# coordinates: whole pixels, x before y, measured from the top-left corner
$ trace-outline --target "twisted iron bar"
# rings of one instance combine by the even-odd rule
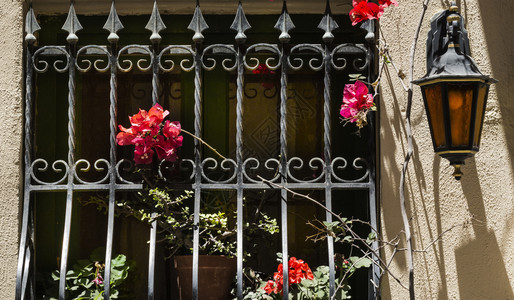
[[[332,190],[331,185],[332,177],[332,151],[331,128],[331,91],[332,89],[330,76],[332,64],[332,56],[328,44],[325,44],[324,55],[324,107],[323,105],[324,113],[323,127],[324,129],[324,149],[325,171],[325,181],[328,185],[325,191],[325,204],[328,210],[332,211]],[[329,270],[330,288],[330,295],[334,295],[335,291],[335,277],[334,250],[333,239],[331,236],[327,236]],[[327,211],[326,214],[326,221],[330,223],[333,219],[331,214]]]
[[[194,143],[195,149],[194,153],[196,170],[195,171],[195,181],[194,216],[194,222],[195,226],[193,232],[193,266],[197,266],[199,262],[198,251],[199,253],[199,230],[201,197],[201,188],[200,188],[202,168],[201,163],[201,143],[196,139],[194,139]],[[194,62],[195,70],[194,83],[195,87],[194,96],[194,111],[195,119],[194,124],[195,136],[202,137],[201,126],[201,119],[202,115],[201,106],[201,83],[202,59],[203,55],[202,53],[201,44],[197,43],[195,50]],[[193,280],[192,284],[193,288],[192,295],[194,300],[198,299],[198,267],[193,267]]]
[[[105,259],[104,286],[104,295],[106,299],[110,298],[111,259],[112,257],[113,237],[116,197],[116,191],[115,187],[116,181],[116,146],[117,124],[117,105],[118,101],[117,88],[117,67],[116,63],[117,59],[116,49],[116,43],[117,39],[112,39],[111,48],[111,54],[109,55],[110,77],[109,83],[110,85],[110,91],[109,95],[110,103],[109,110],[110,120],[109,127],[110,133],[109,142],[110,150],[109,154],[110,158],[109,179],[110,184],[109,193],[108,222]]]
[[[25,299],[26,279],[29,275],[28,268],[30,264],[30,249],[28,245],[30,241],[29,235],[30,202],[31,195],[28,191],[31,181],[31,175],[32,171],[31,164],[32,154],[31,156],[32,146],[32,132],[31,113],[33,98],[32,88],[33,70],[33,42],[35,42],[35,36],[32,41],[26,38],[27,42],[26,61],[26,80],[25,109],[24,139],[25,147],[24,155],[25,167],[24,186],[25,192],[23,196],[23,202],[22,225],[20,236],[20,242],[18,256],[18,260],[16,276],[16,289],[15,293],[16,299]],[[28,23],[32,23],[33,17],[32,7],[30,7],[27,15]],[[34,28],[28,28],[27,32],[33,36],[33,32]],[[31,18],[28,17],[30,13]],[[27,262],[27,256],[29,259]]]
[[[237,60],[237,77],[236,82],[237,86],[236,119],[236,152],[237,174],[237,255],[238,253],[237,262],[237,289],[238,299],[242,299],[243,283],[243,276],[242,272],[243,268],[243,218],[242,214],[243,210],[243,190],[242,186],[244,178],[243,171],[243,125],[243,109],[244,61],[245,54],[241,46],[238,47]]]
[[[66,288],[66,280],[68,253],[70,238],[71,222],[72,214],[73,198],[74,170],[71,166],[74,166],[75,162],[75,84],[75,73],[76,53],[74,44],[70,43],[69,52],[69,63],[68,72],[69,76],[68,81],[68,166],[70,166],[68,174],[67,193],[65,213],[65,220],[62,246],[61,259],[59,290],[59,299],[64,300]]]
[[[287,43],[282,43],[281,64],[280,89],[280,166],[280,172],[281,178],[280,183],[283,185],[287,183],[288,170],[287,147],[287,99],[288,71],[288,66],[287,61],[290,54],[286,52]],[[282,246],[282,256],[286,262],[288,261],[288,230],[287,203],[288,195],[287,191],[282,189],[281,192],[281,224]],[[288,263],[284,263],[283,266],[283,279],[285,282],[289,282],[289,268]],[[283,286],[284,299],[288,299],[289,287],[287,284]]]

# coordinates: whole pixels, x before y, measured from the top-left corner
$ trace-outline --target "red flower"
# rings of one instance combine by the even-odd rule
[[[275,71],[272,70],[268,68],[266,64],[262,63],[260,64],[259,64],[257,68],[253,70],[252,71],[253,74],[275,74]],[[270,89],[274,87],[275,86],[273,82],[262,82],[261,85],[266,89]]]
[[[137,133],[135,132],[134,128],[131,127],[127,129],[120,125],[119,124],[119,129],[122,131],[118,133],[116,137],[117,144],[121,146],[130,145],[135,144],[133,140],[137,137]]]
[[[182,146],[183,137],[179,135],[181,130],[180,123],[167,121],[163,124],[161,124],[170,111],[164,110],[158,103],[147,112],[140,109],[138,113],[128,117],[132,126],[127,129],[120,125],[119,126],[120,131],[116,138],[118,144],[122,146],[131,145],[135,145],[134,156],[134,161],[138,164],[149,164],[152,162],[154,153],[157,153],[158,158],[174,162],[177,158],[177,148]]]
[[[354,26],[360,22],[370,19],[379,19],[384,11],[384,6],[380,6],[374,3],[368,3],[367,0],[353,0],[353,4],[354,8],[349,13],[352,24]]]
[[[307,263],[302,260],[298,260],[294,257],[291,257],[288,264],[289,270],[289,279],[288,285],[291,286],[291,284],[298,284],[304,279],[313,279],[314,277],[312,272]],[[275,293],[276,294],[282,293],[283,287],[283,264],[279,264],[277,268],[277,272],[274,273],[273,280],[269,280],[264,288],[267,294]]]

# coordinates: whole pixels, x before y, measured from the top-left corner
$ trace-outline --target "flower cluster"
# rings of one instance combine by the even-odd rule
[[[313,273],[309,267],[307,263],[302,260],[291,257],[288,264],[289,268],[289,287],[293,284],[299,284],[303,279],[307,279],[312,280],[314,277]],[[265,286],[264,289],[267,294],[271,294],[272,293],[277,294],[282,293],[283,287],[283,265],[282,263],[278,265],[277,272],[274,273],[273,280],[269,280]]]
[[[349,14],[353,26],[359,23],[359,22],[371,19],[379,19],[383,13],[385,8],[391,5],[398,6],[398,2],[395,0],[378,0],[379,4],[372,3],[367,0],[353,0],[353,8]]]
[[[272,70],[268,68],[266,64],[262,63],[260,64],[259,64],[257,68],[253,70],[252,71],[253,74],[271,74],[269,75],[275,74],[275,71]],[[275,86],[273,82],[262,82],[261,85],[266,89],[270,89],[274,87]]]
[[[373,95],[368,93],[368,89],[366,85],[361,81],[357,80],[354,84],[346,84],[344,89],[343,98],[343,103],[341,107],[340,114],[346,121],[352,122],[356,122],[359,129],[367,123],[366,119],[366,115],[369,110],[374,108]]]
[[[135,145],[134,156],[134,160],[136,164],[151,164],[155,152],[160,160],[175,161],[177,158],[177,148],[182,146],[183,137],[179,135],[181,131],[181,127],[179,122],[171,122],[168,120],[163,124],[164,119],[170,112],[164,109],[157,103],[148,112],[140,109],[138,113],[128,118],[130,119],[131,127],[127,129],[120,125],[119,126],[120,131],[115,139],[120,146],[131,145]]]

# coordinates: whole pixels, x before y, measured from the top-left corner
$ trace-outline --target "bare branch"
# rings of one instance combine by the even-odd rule
[[[227,158],[222,155],[215,149],[202,139],[201,138],[186,130],[182,129],[181,128],[181,132],[183,132],[187,134],[196,139],[204,145],[206,146],[221,158],[224,160],[227,160],[225,159]]]
[[[405,232],[408,251],[407,252],[407,256],[409,272],[409,294],[411,300],[415,300],[415,292],[413,251],[412,242],[409,220],[407,213],[405,195],[405,180],[409,162],[413,153],[413,139],[411,127],[411,116],[413,93],[413,82],[415,59],[415,55],[417,42],[428,4],[430,0],[424,0],[423,7],[415,33],[411,48],[410,59],[410,69],[409,80],[410,84],[407,92],[408,94],[406,113],[406,131],[408,143],[408,148],[403,165],[400,181],[400,197],[401,213]]]

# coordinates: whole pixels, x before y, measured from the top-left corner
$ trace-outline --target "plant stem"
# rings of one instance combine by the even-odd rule
[[[181,130],[181,131],[187,134],[201,142],[202,144],[206,146],[221,158],[224,160],[227,160],[225,159],[227,158],[222,155],[215,149],[202,139],[201,138],[186,130],[182,129]]]
[[[409,221],[407,213],[405,195],[405,180],[409,162],[413,153],[413,139],[411,127],[411,116],[413,93],[413,79],[414,73],[415,55],[417,42],[428,4],[431,0],[424,0],[423,7],[421,14],[415,33],[411,48],[410,57],[410,65],[409,84],[406,113],[406,131],[408,143],[408,149],[404,161],[400,181],[400,199],[401,213],[406,237],[407,247],[407,256],[409,272],[409,292],[410,300],[415,300],[414,266],[412,240]]]

